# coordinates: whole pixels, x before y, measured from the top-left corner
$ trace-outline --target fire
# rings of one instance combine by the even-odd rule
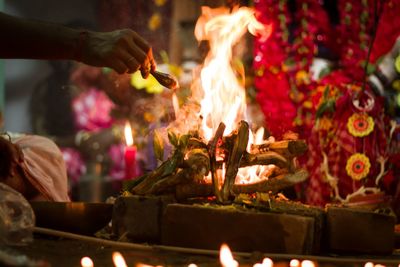
[[[200,90],[203,92],[195,95],[202,95],[200,114],[202,118],[202,128],[205,139],[210,140],[221,121],[226,125],[225,133],[228,134],[234,130],[240,120],[246,119],[246,96],[243,84],[238,81],[235,71],[231,66],[232,56],[232,48],[237,43],[247,30],[251,31],[254,35],[267,32],[263,25],[256,20],[253,9],[245,7],[237,9],[230,13],[228,9],[220,8],[216,9],[212,9],[208,7],[202,7],[202,15],[197,22],[195,29],[195,35],[198,40],[209,40],[210,50],[205,61],[200,73],[200,82],[194,83],[192,87],[192,92]],[[240,73],[243,78],[245,73]]]
[[[220,250],[220,261],[222,266],[225,267],[238,267],[239,265],[239,263],[234,259],[232,254],[227,244],[222,244]]]
[[[125,139],[127,146],[132,146],[133,144],[133,139],[131,126],[129,122],[126,122],[125,124],[124,131]]]
[[[213,136],[220,123],[223,122],[226,127],[223,135],[228,135],[237,128],[238,122],[242,120],[247,120],[246,111],[246,94],[244,86],[244,71],[240,69],[238,74],[232,66],[232,53],[234,46],[248,30],[254,35],[260,35],[266,38],[270,33],[270,29],[257,21],[254,10],[247,7],[236,8],[231,12],[226,8],[222,8],[212,9],[208,7],[202,7],[202,14],[196,23],[195,34],[197,40],[208,40],[210,49],[208,54],[200,71],[195,76],[191,89],[193,98],[200,103],[200,110],[197,117],[201,118],[201,132],[205,140],[209,141]],[[251,166],[239,170],[235,183],[254,183],[266,178],[272,170],[273,166]],[[250,138],[248,146],[248,152],[252,144],[259,144],[263,143],[264,129],[260,129],[256,134],[250,133]],[[238,76],[242,77],[242,82],[239,81]]]
[[[273,262],[270,258],[264,258],[262,262],[263,263],[257,263],[252,266],[254,267],[273,267],[274,263]]]
[[[289,264],[290,267],[299,267],[300,265],[300,261],[296,259],[292,259]]]
[[[90,257],[83,257],[81,260],[81,266],[84,267],[93,267],[94,265],[94,264]]]
[[[114,265],[116,266],[114,267],[127,267],[127,265],[124,258],[121,253],[117,252],[113,252],[112,256]]]

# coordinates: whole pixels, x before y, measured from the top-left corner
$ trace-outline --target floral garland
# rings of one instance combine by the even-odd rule
[[[255,43],[255,55],[254,66],[256,70],[255,85],[259,91],[258,100],[264,113],[272,134],[281,133],[296,126],[305,139],[308,135],[309,152],[307,166],[310,173],[309,184],[306,193],[306,202],[322,206],[333,199],[347,201],[346,197],[365,192],[365,187],[375,189],[369,192],[377,192],[378,188],[392,183],[387,166],[389,141],[387,137],[392,129],[388,123],[389,118],[384,115],[382,99],[373,96],[365,82],[367,57],[376,16],[376,9],[388,11],[394,21],[395,13],[386,7],[399,6],[396,10],[400,10],[399,1],[349,0],[338,0],[340,24],[334,27],[330,24],[326,14],[319,2],[310,0],[296,1],[297,7],[301,7],[293,18],[287,8],[287,1],[259,0],[254,3],[261,22],[272,25],[272,37],[263,43],[259,39]],[[316,46],[323,43],[338,58],[336,70],[319,80],[313,80],[310,65],[317,53]],[[293,20],[299,25],[294,32],[291,44],[288,43],[287,25]],[[373,61],[377,58],[378,51],[372,51]],[[393,41],[390,46],[386,47],[386,51],[392,47]],[[283,20],[287,23],[277,23]],[[385,25],[390,28],[390,24]]]
[[[255,54],[254,67],[256,71],[255,84],[258,90],[257,99],[266,117],[268,128],[274,136],[281,136],[287,131],[293,129],[295,125],[303,125],[306,119],[307,124],[311,123],[307,114],[312,106],[307,100],[310,82],[309,69],[317,50],[316,43],[317,37],[321,40],[326,38],[320,34],[322,25],[326,25],[327,20],[318,1],[314,0],[302,1],[299,12],[293,17],[289,12],[287,0],[262,0],[255,2],[255,7],[258,12],[258,20],[264,24],[272,26],[272,33],[268,40],[256,39],[255,44]],[[294,34],[293,44],[289,43],[290,36],[289,25],[293,22],[299,25]]]
[[[257,99],[266,118],[268,128],[274,136],[281,136],[284,132],[293,128],[292,122],[296,114],[296,110],[294,105],[289,96],[290,92],[290,85],[286,77],[286,66],[284,65],[289,49],[289,32],[286,26],[291,22],[286,0],[269,0],[255,2],[255,7],[257,11],[258,20],[266,25],[271,25],[271,34],[268,40],[255,39],[255,53],[254,63],[255,75],[255,85],[258,90]],[[274,89],[270,90],[272,84]]]

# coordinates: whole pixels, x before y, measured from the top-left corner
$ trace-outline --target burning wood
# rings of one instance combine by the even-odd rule
[[[202,197],[215,196],[219,203],[229,203],[237,195],[243,193],[249,194],[257,192],[269,192],[274,193],[303,181],[307,178],[308,174],[303,170],[296,170],[293,159],[305,152],[307,147],[303,140],[287,140],[265,144],[252,146],[250,153],[246,151],[249,137],[249,126],[245,121],[241,121],[237,130],[228,136],[223,137],[225,126],[221,123],[215,135],[208,144],[198,138],[196,134],[180,136],[175,142],[176,146],[173,155],[158,168],[135,181],[129,189],[131,193],[139,195],[153,195],[174,194],[180,200],[196,197]],[[259,182],[247,184],[235,184],[239,169],[255,165],[274,165],[276,166],[264,174],[269,175]],[[220,173],[224,165],[226,166],[225,176],[221,180]],[[204,178],[211,173],[212,183],[206,183]]]
[[[248,29],[254,35],[258,35],[267,38],[270,30],[256,20],[253,9],[242,7],[233,10],[223,9],[213,10],[203,6],[203,13],[196,24],[195,31],[196,38],[200,41],[205,41],[209,43],[210,50],[200,70],[194,72],[195,76],[191,88],[192,94],[188,103],[181,108],[176,104],[175,109],[176,121],[169,126],[180,133],[180,136],[170,132],[168,137],[175,150],[170,158],[154,171],[132,182],[128,189],[134,194],[141,195],[153,194],[157,195],[174,194],[181,199],[197,196],[203,196],[214,195],[219,203],[229,203],[239,194],[243,192],[249,193],[258,191],[263,192],[275,192],[304,180],[307,176],[305,172],[296,170],[295,157],[304,153],[307,147],[304,141],[298,140],[286,140],[275,142],[270,139],[260,144],[260,140],[253,135],[246,120],[246,93],[242,82],[237,79],[237,72],[231,66],[233,52],[232,48]],[[239,182],[244,177],[247,184]],[[295,139],[293,133],[288,139]],[[240,73],[243,78],[245,73]],[[207,183],[207,179],[212,181]]]
[[[284,189],[293,186],[298,183],[302,182],[306,180],[308,176],[307,172],[303,170],[300,170],[294,173],[290,173],[282,174],[260,182],[251,184],[233,184],[232,189],[234,195],[245,194],[251,194],[257,192],[262,192],[275,194]],[[179,184],[175,189],[175,197],[179,200],[185,200],[191,198],[206,197],[210,197],[214,195],[213,186],[210,184],[187,183],[189,184]]]

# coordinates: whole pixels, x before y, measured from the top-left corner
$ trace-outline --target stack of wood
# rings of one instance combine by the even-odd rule
[[[161,164],[158,168],[134,181],[130,185],[128,190],[135,195],[155,195],[174,194],[178,200],[182,200],[195,197],[204,197],[215,196],[219,203],[229,203],[238,195],[243,193],[248,194],[259,192],[267,192],[276,193],[283,189],[294,185],[307,179],[308,175],[306,171],[296,168],[295,158],[307,151],[307,146],[304,140],[285,140],[274,142],[269,142],[259,145],[252,145],[250,152],[246,150],[249,140],[249,126],[247,122],[241,120],[237,129],[228,136],[223,136],[225,125],[221,123],[212,139],[207,143],[195,134],[190,134],[181,136],[172,142],[175,147],[174,152],[170,158]],[[267,178],[258,183],[246,184],[234,184],[239,168],[257,165],[272,165],[276,165]],[[211,173],[212,183],[206,183],[203,178]],[[225,177],[221,179],[220,171],[225,165]]]

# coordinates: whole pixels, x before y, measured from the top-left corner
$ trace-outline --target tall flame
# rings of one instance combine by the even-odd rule
[[[124,131],[125,139],[127,146],[131,146],[133,145],[133,141],[132,130],[130,123],[127,121],[125,124]]]
[[[112,256],[113,262],[115,266],[116,267],[127,267],[127,265],[124,258],[121,253],[117,252],[113,252]]]
[[[239,265],[239,263],[234,259],[230,249],[227,244],[222,244],[220,250],[220,261],[222,266],[225,267],[238,267]]]
[[[232,56],[232,49],[248,29],[254,34],[266,32],[263,25],[256,20],[253,9],[243,7],[236,9],[231,13],[225,8],[212,9],[208,7],[202,7],[202,15],[197,22],[195,29],[195,36],[199,41],[204,40],[209,41],[210,49],[200,74],[200,83],[193,83],[192,91],[199,89],[193,87],[201,85],[203,93],[203,97],[200,102],[201,106],[200,114],[202,118],[202,126],[203,134],[206,140],[210,140],[221,121],[226,125],[225,133],[229,134],[236,128],[237,124],[240,120],[246,119],[246,97],[243,85],[238,81],[237,76],[234,70],[231,66]]]
[[[238,127],[238,123],[242,120],[247,120],[246,115],[246,94],[244,86],[244,70],[232,67],[233,48],[247,31],[266,39],[271,32],[271,28],[258,22],[253,9],[246,7],[235,8],[231,10],[223,7],[214,9],[207,7],[202,7],[202,14],[197,21],[195,29],[195,35],[198,41],[208,41],[210,50],[202,66],[194,71],[194,77],[191,89],[191,99],[181,108],[174,97],[174,108],[177,120],[169,126],[180,132],[186,133],[193,130],[198,132],[207,141],[211,140],[221,122],[225,124],[224,135],[229,135]],[[271,172],[272,166],[251,166],[253,167],[240,168],[235,183],[252,183],[266,178]],[[249,133],[248,152],[252,144],[259,144],[264,143],[262,129],[255,134]]]

